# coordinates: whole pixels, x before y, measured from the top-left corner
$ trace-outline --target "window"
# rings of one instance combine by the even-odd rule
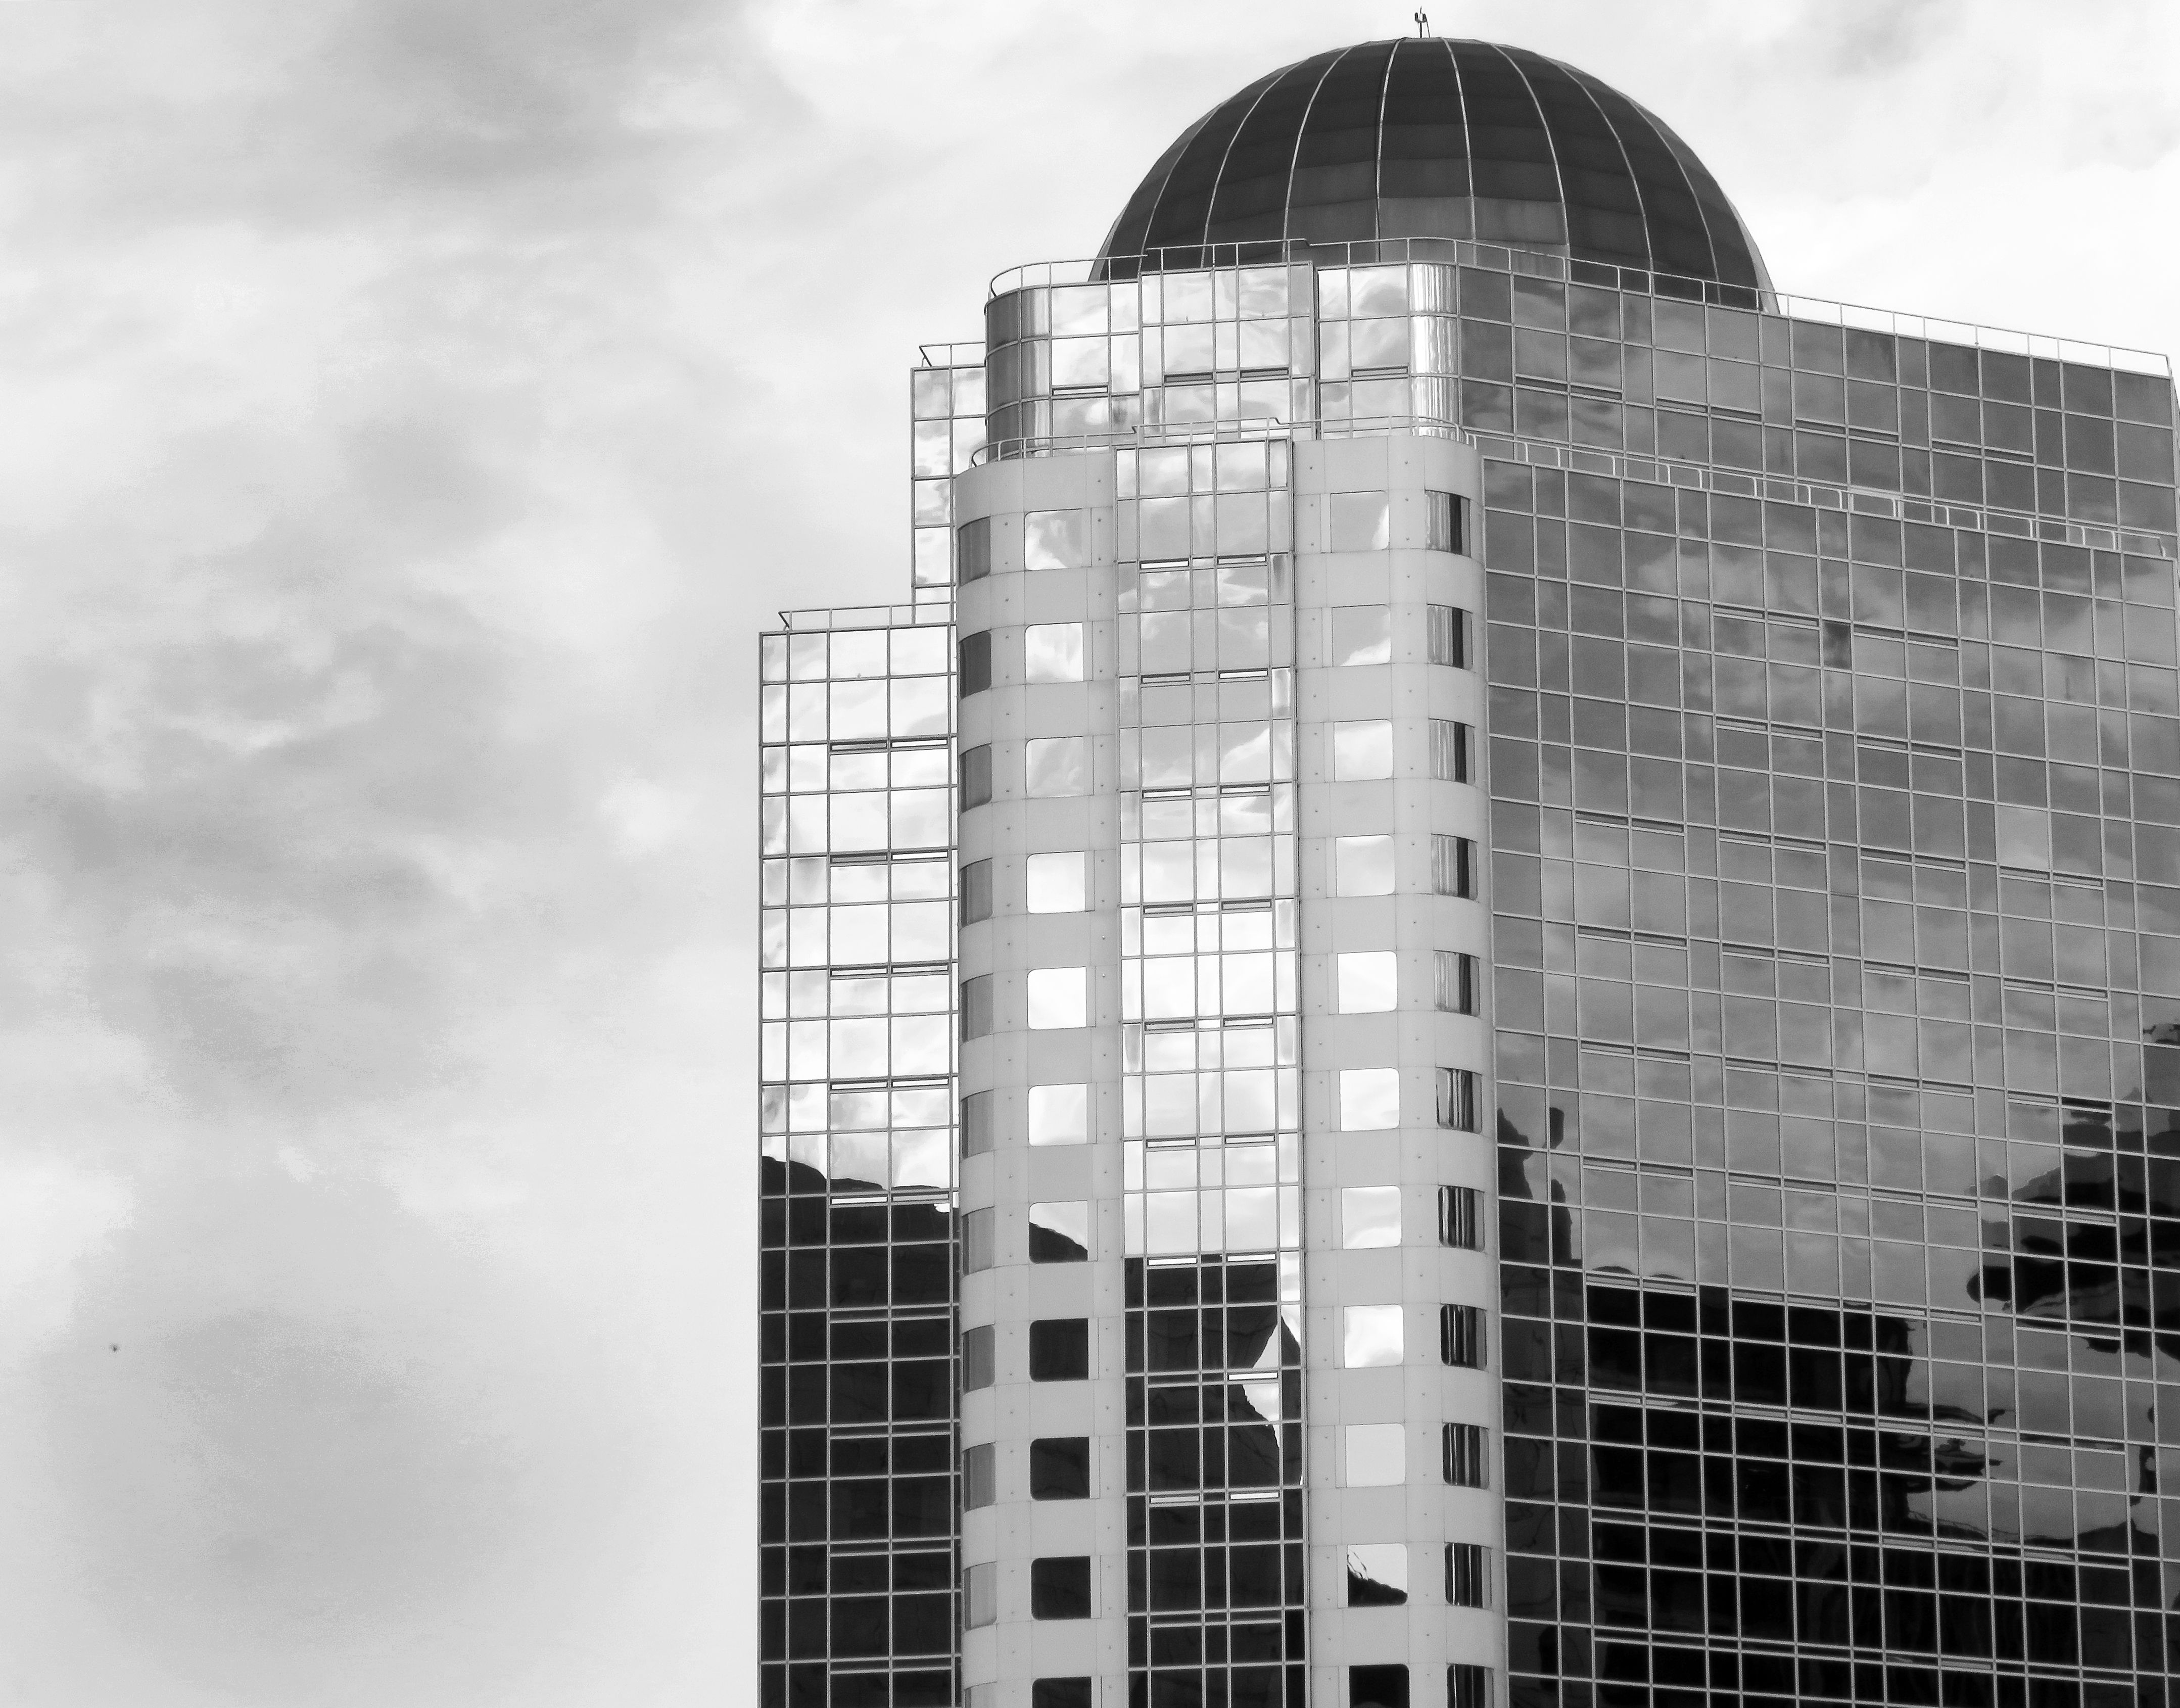
[[[1396,1486],[1405,1482],[1405,1426],[1398,1423],[1346,1425],[1346,1487]]]
[[[1398,1303],[1343,1307],[1343,1366],[1350,1369],[1398,1366],[1404,1360],[1404,1331],[1402,1308]]]
[[[1399,1125],[1399,1073],[1397,1068],[1341,1069],[1339,1075],[1340,1126],[1345,1132],[1393,1129]]]
[[[1440,1011],[1471,1015],[1478,1013],[1478,963],[1477,957],[1460,951],[1435,951],[1435,1006]]]
[[[1481,1608],[1489,1605],[1489,1551],[1482,1544],[1450,1543],[1445,1545],[1445,1599],[1450,1606]]]
[[[966,1329],[962,1338],[962,1383],[966,1391],[974,1391],[994,1386],[995,1380],[995,1347],[994,1326],[987,1325]]]
[[[1464,837],[1434,835],[1432,840],[1434,890],[1440,895],[1473,899],[1476,896],[1476,856],[1474,841]]]
[[[1348,1667],[1348,1708],[1410,1708],[1407,1668],[1405,1665],[1378,1664]]]
[[[1071,1619],[1092,1617],[1091,1561],[1087,1556],[1038,1557],[1032,1561],[1031,1584],[1032,1617],[1038,1619]]]
[[[1088,1323],[1087,1319],[1033,1320],[1030,1328],[1030,1375],[1032,1381],[1087,1380],[1088,1374]]]
[[[1438,1126],[1450,1130],[1474,1132],[1477,1129],[1478,1076],[1472,1070],[1440,1068],[1436,1071],[1436,1112]]]
[[[1329,663],[1334,667],[1387,664],[1391,660],[1391,611],[1385,606],[1335,607],[1330,612],[1331,644]]]
[[[965,926],[988,919],[993,913],[993,863],[989,858],[969,862],[961,868],[961,923]]]
[[[975,976],[961,983],[961,1035],[965,1041],[990,1035],[994,1028],[994,1011],[993,977],[989,974]]]
[[[1469,665],[1469,631],[1468,614],[1460,608],[1433,604],[1426,607],[1429,658],[1432,664],[1465,668]]]
[[[1482,1193],[1475,1188],[1448,1186],[1439,1188],[1439,1240],[1442,1246],[1472,1250],[1481,1250]]]
[[[961,804],[964,810],[988,804],[993,797],[991,748],[988,743],[962,751],[960,758]]]
[[[1030,1206],[1030,1261],[1036,1264],[1087,1261],[1089,1244],[1089,1205],[1086,1200],[1034,1203]]]
[[[1337,553],[1386,549],[1389,543],[1389,503],[1387,494],[1382,492],[1331,493],[1329,502],[1330,535],[1329,550]]]
[[[1484,1366],[1484,1313],[1478,1306],[1448,1304],[1440,1307],[1440,1336],[1441,1363],[1448,1367],[1476,1369]]]
[[[1090,746],[1087,736],[1032,739],[1026,742],[1026,793],[1033,799],[1085,796],[1091,792]]]
[[[1037,570],[1086,567],[1089,562],[1087,511],[1081,510],[1031,511],[1025,515],[1024,557],[1026,570]]]
[[[1081,622],[1027,625],[1024,631],[1024,679],[1032,684],[1080,682],[1085,680],[1084,626]]]
[[[965,1157],[989,1153],[994,1143],[994,1094],[988,1091],[967,1094],[961,1100],[962,1148]]]
[[[963,636],[958,646],[958,694],[963,698],[987,691],[991,686],[991,636],[988,630]]]
[[[1432,774],[1434,780],[1467,783],[1471,780],[1471,726],[1452,720],[1433,719],[1429,723]]]
[[[1086,855],[1082,852],[1060,852],[1029,855],[1026,862],[1027,910],[1032,914],[1083,912],[1087,905]]]
[[[962,1457],[962,1505],[966,1511],[988,1507],[995,1502],[995,1446],[988,1443],[966,1447]]]
[[[1090,1494],[1090,1441],[1087,1436],[1033,1438],[1031,1446],[1031,1497],[1038,1501],[1087,1499]]]
[[[1491,1708],[1493,1673],[1489,1667],[1469,1663],[1454,1663],[1447,1667],[1447,1708]]]
[[[1461,554],[1466,550],[1465,502],[1460,496],[1435,491],[1425,491],[1427,510],[1425,548],[1431,550]]]
[[[1395,886],[1394,840],[1390,835],[1334,838],[1335,893],[1340,895],[1357,896],[1390,895]]]
[[[965,523],[956,530],[958,578],[964,584],[983,578],[991,573],[991,519],[981,518]]]
[[[1394,951],[1365,951],[1335,956],[1337,1010],[1342,1013],[1385,1012],[1396,1007],[1397,956]]]
[[[1487,1486],[1486,1432],[1483,1425],[1469,1424],[1446,1424],[1442,1431],[1443,1479],[1450,1485],[1482,1488]]]
[[[996,1620],[997,1565],[992,1562],[968,1566],[965,1573],[965,1624],[972,1628],[992,1625]]]
[[[1408,1598],[1408,1560],[1407,1545],[1400,1543],[1383,1544],[1349,1544],[1345,1550],[1346,1559],[1346,1605],[1351,1607],[1405,1605]]]
[[[1342,1247],[1350,1249],[1393,1247],[1401,1243],[1401,1189],[1397,1185],[1345,1187],[1341,1191]]]
[[[1052,1084],[1028,1088],[1028,1138],[1032,1145],[1073,1144],[1087,1142],[1087,1084]]]
[[[1390,778],[1392,774],[1392,726],[1390,720],[1335,722],[1333,728],[1333,775],[1335,781],[1369,780]]]
[[[1030,1708],[1093,1708],[1093,1678],[1088,1676],[1040,1678],[1033,1681]]]
[[[1078,967],[1032,969],[1027,974],[1027,1020],[1029,1029],[1068,1029],[1087,1025],[1087,968]]]
[[[988,1207],[968,1211],[963,1217],[961,1242],[963,1270],[970,1274],[992,1268],[995,1260],[995,1209]]]

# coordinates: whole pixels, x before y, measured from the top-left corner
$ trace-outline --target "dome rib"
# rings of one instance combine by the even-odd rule
[[[1280,241],[1321,244],[1404,238],[1462,238],[1745,288],[1770,289],[1769,275],[1745,226],[1715,180],[1682,140],[1641,105],[1587,73],[1525,49],[1478,41],[1408,37],[1328,50],[1261,76],[1196,120],[1158,159],[1109,231],[1100,260],[1221,244]]]

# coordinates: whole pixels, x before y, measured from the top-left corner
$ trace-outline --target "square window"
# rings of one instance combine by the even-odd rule
[[[1051,1084],[1028,1088],[1028,1138],[1032,1146],[1080,1143],[1087,1141],[1087,1084]]]
[[[1034,1320],[1030,1327],[1030,1373],[1032,1381],[1087,1380],[1088,1374],[1088,1324],[1087,1319]]]
[[[1351,1424],[1345,1427],[1346,1487],[1393,1486],[1405,1483],[1405,1425],[1399,1424]]]
[[[1484,1313],[1479,1307],[1466,1305],[1443,1305],[1440,1310],[1440,1354],[1443,1365],[1457,1368],[1481,1368],[1484,1362]]]
[[[1024,526],[1024,568],[1033,570],[1087,567],[1089,561],[1087,511],[1081,510],[1027,512]]]
[[[1478,1012],[1478,963],[1476,956],[1456,951],[1439,950],[1434,953],[1435,1006],[1441,1011],[1473,1015]]]
[[[1393,893],[1395,884],[1394,840],[1390,835],[1334,838],[1335,894],[1346,896],[1381,895]]]
[[[1086,1436],[1032,1439],[1031,1446],[1031,1497],[1038,1501],[1086,1499],[1090,1496],[1090,1440]]]
[[[1329,497],[1330,548],[1332,552],[1353,552],[1385,549],[1389,543],[1389,500],[1384,492],[1333,493]]]
[[[1032,1617],[1038,1619],[1071,1619],[1092,1617],[1091,1561],[1089,1556],[1043,1556],[1032,1561],[1031,1584]]]
[[[1397,1005],[1397,955],[1393,951],[1368,951],[1340,954],[1336,956],[1337,1010],[1342,1013],[1390,1012]]]
[[[1033,1681],[1030,1708],[1093,1708],[1093,1679],[1088,1676],[1040,1678]]]
[[[1407,1667],[1404,1665],[1372,1665],[1350,1667],[1348,1708],[1410,1708]]]
[[[1391,614],[1390,608],[1382,606],[1335,607],[1331,612],[1332,642],[1329,663],[1334,667],[1389,664],[1391,659]]]
[[[1024,677],[1032,684],[1078,682],[1085,680],[1084,625],[1081,622],[1027,625],[1024,631]]]
[[[1404,1360],[1403,1308],[1397,1304],[1348,1306],[1343,1309],[1343,1366],[1351,1369],[1397,1366]]]
[[[1397,1186],[1374,1186],[1342,1188],[1341,1194],[1342,1247],[1350,1249],[1395,1247],[1401,1243],[1401,1188]]]
[[[1032,914],[1083,912],[1087,905],[1087,855],[1080,851],[1029,855],[1026,862],[1027,909]]]
[[[1030,739],[1026,743],[1026,793],[1033,799],[1086,796],[1091,792],[1091,768],[1089,740],[1086,736]]]
[[[1449,1186],[1439,1188],[1439,1236],[1441,1245],[1462,1249],[1482,1249],[1482,1193],[1476,1188]]]
[[[1090,1206],[1087,1201],[1057,1201],[1031,1204],[1029,1235],[1030,1260],[1033,1263],[1086,1262],[1089,1254]]]
[[[1333,775],[1335,781],[1370,780],[1390,778],[1393,774],[1392,726],[1390,720],[1335,722],[1333,726]]]
[[[1494,1674],[1489,1667],[1469,1663],[1454,1663],[1447,1667],[1447,1708],[1492,1708],[1491,1682]]]
[[[1027,1024],[1031,1029],[1064,1029],[1087,1025],[1087,969],[1080,967],[1032,969],[1026,979]]]
[[[1401,1543],[1349,1544],[1346,1547],[1346,1606],[1405,1606],[1408,1599],[1408,1550]]]
[[[1488,1485],[1487,1434],[1482,1424],[1446,1424],[1442,1430],[1443,1479],[1447,1485],[1482,1488]]]
[[[1341,1130],[1351,1132],[1391,1129],[1400,1125],[1399,1070],[1392,1068],[1341,1069],[1338,1076]]]

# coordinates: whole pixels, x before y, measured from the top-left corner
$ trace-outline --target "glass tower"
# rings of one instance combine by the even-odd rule
[[[2172,379],[2162,358],[1785,296],[1711,175],[1658,119],[1589,76],[1520,50],[1421,38],[1334,51],[1266,75],[1192,124],[1156,163],[1094,259],[1021,268],[994,282],[981,344],[928,346],[915,374],[911,603],[788,616],[763,642],[762,1702],[1062,1708],[1453,1708],[1748,1703],[2165,1704],[2180,1658],[2180,1497],[2166,1534],[2161,1477],[2179,1477],[2180,732]]]

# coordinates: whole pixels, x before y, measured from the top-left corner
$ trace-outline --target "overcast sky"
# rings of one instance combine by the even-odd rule
[[[1261,72],[1334,44],[1402,32],[1411,7],[1258,0],[736,4],[707,0],[14,0],[0,71],[0,1703],[37,1708],[687,1708],[746,1699],[754,1634],[753,635],[775,606],[894,600],[906,587],[906,369],[919,342],[977,337],[985,281],[1015,262],[1090,254],[1138,177],[1186,124]],[[1440,8],[1436,25],[1566,58],[1658,111],[1710,164],[1788,290],[2141,348],[2180,348],[2178,8],[1970,0],[1492,4]]]

